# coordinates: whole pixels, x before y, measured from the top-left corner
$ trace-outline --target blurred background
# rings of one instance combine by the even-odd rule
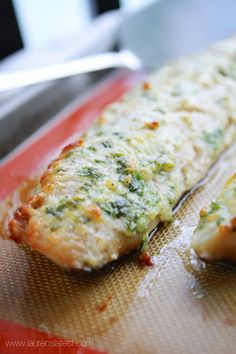
[[[151,0],[0,0],[0,77],[2,72],[13,72],[75,59],[107,51],[117,50],[117,37],[121,22],[126,18],[127,14],[134,14],[155,1]],[[87,94],[97,84],[111,74],[111,69],[101,72],[79,75],[68,78],[4,92],[0,92],[0,159],[4,158],[10,152],[45,123],[74,101]]]
[[[0,0],[0,79],[2,73],[9,71],[17,71],[64,62],[108,51],[118,51],[123,48],[128,49],[137,55],[148,69],[158,68],[169,60],[206,47],[215,41],[236,33],[236,0]],[[76,104],[101,82],[117,71],[113,70],[103,70],[103,71],[69,77],[55,81],[45,82],[28,87],[0,92],[0,159],[4,157],[28,137],[51,119],[60,115],[64,108],[72,104]]]
[[[82,31],[98,16],[107,11],[121,8],[130,8],[137,9],[148,4],[152,0],[49,0],[0,0],[0,59],[3,59],[18,50],[23,48],[26,50],[36,50],[44,48],[63,42],[69,37],[74,34]]]

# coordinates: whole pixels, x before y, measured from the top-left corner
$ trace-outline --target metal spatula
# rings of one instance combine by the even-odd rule
[[[236,32],[236,0],[160,0],[155,2],[141,11],[132,15],[125,19],[121,27],[118,38],[121,48],[120,52],[109,52],[59,64],[28,70],[17,72],[11,72],[1,73],[0,78],[0,91],[4,91],[43,82],[62,78],[74,75],[111,68],[124,67],[134,70],[139,70],[142,66],[152,69],[156,69],[167,60],[184,55],[190,52],[204,47],[215,41],[230,35]]]

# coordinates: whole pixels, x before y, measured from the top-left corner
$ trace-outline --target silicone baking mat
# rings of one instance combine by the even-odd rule
[[[73,273],[65,272],[41,255],[26,248],[18,246],[11,241],[0,240],[0,318],[33,329],[80,343],[90,343],[95,348],[110,353],[235,353],[236,329],[236,273],[234,268],[224,265],[207,265],[196,259],[189,246],[190,238],[198,220],[199,210],[214,198],[227,177],[236,170],[236,148],[233,147],[223,155],[219,162],[213,167],[204,181],[178,209],[171,224],[162,225],[150,243],[150,248],[155,264],[151,267],[140,266],[135,255],[127,255],[119,261],[100,271],[88,273]],[[2,163],[0,174],[2,199],[18,187],[22,181],[38,172],[56,153],[62,146],[71,141],[81,132],[85,130],[106,104],[119,98],[121,94],[134,85],[142,76],[123,71],[98,88],[81,102],[70,108],[44,128]],[[28,187],[23,187],[23,195]]]

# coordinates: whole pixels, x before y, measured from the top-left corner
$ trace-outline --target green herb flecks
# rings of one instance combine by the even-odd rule
[[[121,196],[122,197],[118,197],[115,201],[108,202],[101,205],[101,207],[105,212],[114,217],[120,217],[125,216],[128,214],[130,206],[130,202],[125,198]]]
[[[173,170],[175,166],[175,162],[169,157],[167,152],[163,153],[157,158],[157,159],[153,161],[154,165],[154,172],[169,172]]]
[[[120,174],[127,175],[129,172],[131,167],[129,163],[125,157],[121,155],[117,155],[116,153],[115,160],[116,158],[117,167],[116,172]]]
[[[57,167],[59,168],[56,168],[55,172],[57,173],[61,172],[65,172],[66,170],[66,169],[62,167]]]
[[[212,202],[210,206],[210,209],[209,214],[211,214],[219,210],[220,209],[220,205],[216,202]]]
[[[151,193],[152,194],[147,195],[146,198],[146,202],[150,208],[155,209],[159,205],[160,201],[159,195],[158,194],[153,192],[152,190]]]
[[[90,184],[92,183],[89,183],[85,182],[80,188],[81,191],[85,191],[88,192],[92,185]]]
[[[100,130],[96,132],[96,136],[102,136],[104,134],[103,131]]]
[[[70,198],[66,198],[68,197],[62,198],[61,198],[56,208],[57,211],[63,211],[64,209],[68,209],[72,210],[77,208],[81,201],[83,201],[83,198],[81,198],[74,196],[76,197]]]
[[[137,202],[131,201],[124,196],[119,196],[116,200],[99,205],[103,211],[115,218],[124,218],[127,231],[131,232],[131,233],[135,232],[139,232],[143,231],[147,227],[148,221],[146,213],[146,206],[144,202]]]
[[[86,148],[89,150],[94,152],[98,151],[95,149],[97,148],[91,145]]]
[[[102,173],[97,169],[93,167],[86,166],[82,168],[82,169],[77,172],[78,175],[82,177],[86,177],[93,181],[95,181],[100,178],[102,177]]]
[[[72,198],[70,198],[66,197],[59,200],[58,204],[54,206],[50,206],[46,207],[46,211],[45,209],[46,214],[49,214],[54,216],[58,219],[62,219],[61,218],[65,209],[73,210],[77,209],[77,208],[83,200],[84,199],[76,196]]]
[[[113,146],[112,142],[109,140],[107,140],[100,143],[106,148],[112,148]]]
[[[131,176],[133,177],[132,178],[130,184],[129,183],[128,188],[130,192],[134,192],[141,196],[143,195],[144,189],[144,182],[140,175],[139,174],[135,174]]]
[[[56,217],[60,217],[61,213],[56,210],[56,208],[50,207],[46,207],[46,211],[45,209],[46,214],[48,214]]]
[[[107,164],[107,161],[105,160],[98,159],[94,159],[94,162],[98,164]]]
[[[217,129],[211,132],[208,132],[204,131],[203,133],[203,137],[204,141],[210,145],[214,151],[215,152],[216,152],[220,149],[223,137],[223,130],[221,129]]]
[[[218,71],[222,76],[227,77],[228,77],[235,80],[236,78],[236,65],[234,64],[229,65],[227,68],[219,68]]]
[[[124,137],[122,133],[120,132],[113,132],[113,135],[117,136],[119,139],[123,139]]]

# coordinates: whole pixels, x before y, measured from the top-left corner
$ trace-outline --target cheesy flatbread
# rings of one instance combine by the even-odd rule
[[[9,224],[11,238],[18,242],[28,245],[45,255],[57,264],[65,268],[88,269],[99,268],[126,253],[139,247],[148,234],[159,222],[171,220],[173,208],[183,194],[201,180],[223,150],[233,142],[236,136],[236,38],[221,43],[202,53],[186,57],[168,65],[150,77],[131,92],[125,95],[122,100],[108,106],[84,136],[78,141],[65,148],[56,160],[51,163],[41,178],[41,190],[17,210]]]
[[[234,263],[236,262],[236,173],[228,179],[224,187],[215,201],[212,202],[209,207],[200,211],[200,220],[192,238],[192,246],[200,258],[208,262],[221,261],[226,261]]]

